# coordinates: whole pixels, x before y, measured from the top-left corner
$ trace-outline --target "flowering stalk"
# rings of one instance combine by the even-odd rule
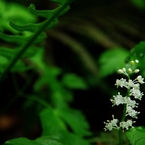
[[[135,61],[131,61],[128,67],[128,69],[124,68],[118,70],[118,73],[121,74],[125,75],[127,78],[127,80],[123,78],[119,79],[117,79],[115,85],[118,87],[116,88],[120,87],[123,88],[124,86],[127,90],[127,92],[126,96],[122,96],[119,91],[118,94],[113,96],[114,97],[110,99],[113,105],[113,106],[124,105],[123,115],[121,120],[119,123],[119,120],[114,118],[114,114],[113,116],[112,114],[113,120],[109,121],[108,119],[107,122],[103,122],[105,123],[105,131],[109,130],[110,131],[114,129],[120,130],[119,131],[119,145],[122,145],[122,132],[129,129],[129,128],[133,128],[133,123],[135,123],[136,122],[131,119],[130,118],[137,118],[137,115],[140,113],[133,109],[138,107],[138,103],[136,101],[137,99],[140,100],[142,99],[143,94],[140,90],[140,84],[141,84],[145,83],[144,80],[141,75],[138,76],[133,80],[130,79],[130,75],[136,73],[137,73],[141,70],[137,69],[135,69],[135,63],[137,63],[140,61],[136,60]],[[130,119],[126,119],[126,117],[130,117],[128,118]]]

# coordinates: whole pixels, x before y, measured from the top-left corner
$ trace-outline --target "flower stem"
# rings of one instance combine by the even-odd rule
[[[123,131],[121,126],[119,129],[119,145],[122,145],[122,131]],[[121,121],[121,122],[125,120],[126,114],[127,104],[124,104],[123,115]],[[127,89],[127,97],[129,97],[129,89]],[[128,75],[128,79],[129,81],[129,77]]]
[[[122,128],[119,128],[119,145],[122,145]]]
[[[122,127],[120,127],[119,130],[119,145],[122,145]],[[127,105],[125,103],[123,111],[123,115],[121,121],[124,121],[126,116],[126,111]]]

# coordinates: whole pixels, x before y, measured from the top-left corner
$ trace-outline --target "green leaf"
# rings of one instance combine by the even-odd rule
[[[35,9],[35,5],[34,4],[30,4],[30,7],[29,5],[28,9],[32,14],[43,17],[48,18],[54,14],[56,10],[55,9],[51,10],[37,10]]]
[[[89,145],[89,143],[85,140],[83,138],[80,134],[84,133],[84,128],[85,130],[87,125],[84,123],[84,119],[80,113],[81,112],[75,112],[71,111],[67,112],[63,110],[61,113],[59,108],[57,111],[57,109],[55,110],[51,108],[45,108],[47,109],[42,110],[40,114],[40,118],[42,126],[43,133],[41,134],[44,136],[53,136],[57,137],[58,141],[66,145]],[[71,133],[68,131],[66,123],[72,127],[73,129],[74,130],[79,130],[78,132],[74,131],[75,133]],[[71,115],[69,115],[69,113],[74,113]],[[69,119],[63,119],[66,118],[69,117]],[[68,110],[67,107],[66,110]],[[71,116],[74,115],[74,117]],[[72,123],[71,121],[72,118]],[[79,124],[80,126],[77,125]],[[74,134],[77,133],[79,134]],[[63,114],[64,112],[64,116]],[[79,119],[76,119],[77,118]],[[84,127],[81,127],[82,126]],[[81,128],[83,129],[80,129]],[[86,132],[85,133],[86,135]]]
[[[87,89],[88,86],[87,85],[84,80],[80,77],[74,74],[65,74],[62,79],[62,81],[63,85],[69,88],[74,89]]]
[[[130,54],[127,59],[129,60],[133,60],[138,59],[140,61],[142,61],[145,57],[144,58],[145,52],[145,41],[143,41],[141,42],[136,45],[134,46],[136,47],[133,47],[130,53]]]
[[[132,145],[145,145],[145,128],[143,127],[136,127],[132,129],[130,129],[130,130],[126,132],[126,134],[131,144]]]
[[[145,62],[145,41],[143,41],[139,43],[133,47],[131,51],[129,56],[127,57],[126,61],[135,60],[135,59],[139,60],[139,64],[138,62],[137,67],[142,71],[140,71],[143,76],[145,77],[145,64],[144,66]]]
[[[14,21],[10,21],[10,26],[19,31],[29,31],[34,32],[38,30],[45,22],[46,21],[44,21],[40,23],[34,24],[30,24],[22,25],[18,24]],[[50,30],[51,29],[58,23],[58,19],[55,19],[47,26],[46,30]]]
[[[0,65],[4,65],[8,63],[8,59],[5,57],[0,55]]]
[[[20,60],[18,60],[15,64],[11,70],[11,72],[22,72],[32,69],[32,66],[28,66],[23,62]]]
[[[90,145],[90,143],[86,140],[84,138],[80,138],[82,137],[76,135],[72,133],[62,131],[58,136],[63,144],[66,145]]]
[[[58,115],[71,129],[74,133],[75,134],[78,136],[83,136],[81,137],[88,135],[90,135],[89,128],[89,126],[85,118],[80,111],[72,110],[68,108],[69,109],[65,109],[61,110],[63,109],[56,110],[56,111]]]
[[[13,18],[17,19],[17,22],[20,24],[24,24],[22,25],[29,23],[36,22],[37,18],[27,10],[27,8],[19,4],[15,3],[7,3],[4,1],[0,1],[0,11],[1,9],[0,13],[1,19],[0,28],[2,28],[2,30],[7,30],[11,32],[16,34],[17,33],[19,32],[15,30],[9,25],[9,21]]]
[[[42,145],[36,142],[31,140],[30,140],[26,138],[18,138],[10,140],[9,140],[4,143],[4,145]]]
[[[125,60],[126,58],[129,54],[130,53],[126,50],[122,48],[117,48],[115,49],[109,50],[104,52],[101,56],[99,60],[100,66],[100,77],[105,77],[109,75],[114,73],[115,72],[119,69],[125,66]]]
[[[15,43],[21,45],[22,45],[28,41],[32,36],[31,35],[26,37],[27,36],[13,35],[8,35],[0,32],[0,38],[5,41],[8,42]],[[37,43],[42,41],[46,38],[46,34],[43,32],[44,33],[40,33],[42,34],[38,36],[33,43]]]
[[[56,136],[51,137],[49,136],[43,136],[38,138],[35,140],[35,141],[41,145],[63,145],[65,144],[61,143],[60,139]]]
[[[28,38],[23,36],[17,35],[8,35],[0,32],[0,38],[5,41],[8,42],[10,42],[18,44],[24,44],[24,41],[25,43],[28,39]]]
[[[57,115],[52,108],[45,108],[47,109],[43,109],[40,114],[40,118],[42,126],[43,134],[42,132],[43,136],[46,135],[54,135],[60,131],[62,130],[66,130],[66,127],[64,123]]]
[[[58,137],[51,137],[47,136],[43,136],[41,137],[40,137],[35,140],[30,140],[26,138],[18,138],[10,140],[5,142],[4,145],[65,145],[63,144],[59,141]]]
[[[60,9],[60,6],[59,6],[56,8],[52,10],[37,10],[35,9],[35,5],[33,4],[31,4],[28,8],[31,13],[37,16],[46,17],[44,18],[49,18],[54,14]],[[67,6],[60,12],[59,16],[64,14],[65,13],[70,9],[69,5]]]
[[[1,55],[7,58],[11,58],[15,56],[18,52],[18,50],[19,52],[21,48],[19,47],[14,48],[16,49],[4,48],[6,47],[1,47],[0,50],[0,55]],[[40,49],[35,47],[31,46],[33,47],[31,47],[27,50],[26,51],[21,58],[27,58],[34,55],[37,51],[37,49]]]

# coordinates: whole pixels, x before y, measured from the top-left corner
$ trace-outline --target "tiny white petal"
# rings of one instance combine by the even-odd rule
[[[135,79],[137,79],[140,84],[141,84],[145,83],[143,80],[145,79],[140,75]]]
[[[113,99],[110,99],[113,104],[113,105],[117,105],[117,106],[124,103],[124,97],[123,99],[122,94],[121,96],[119,91],[118,94],[119,95],[113,96]]]
[[[127,87],[127,83],[126,79],[121,78],[120,80],[118,79],[116,80],[116,84],[115,84],[118,88],[120,85],[121,89],[123,87]]]

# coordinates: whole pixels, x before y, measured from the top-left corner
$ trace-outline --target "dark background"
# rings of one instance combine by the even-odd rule
[[[145,22],[144,20],[145,16],[145,9],[141,9],[128,0],[76,0],[70,5],[71,9],[68,13],[60,17],[59,22],[57,26],[47,33],[48,37],[46,40],[46,52],[45,59],[48,63],[50,65],[59,67],[63,69],[64,73],[71,72],[75,73],[80,76],[84,78],[87,82],[89,86],[89,90],[74,90],[74,99],[70,106],[76,109],[80,109],[84,114],[90,125],[90,130],[95,133],[99,132],[103,130],[104,126],[103,122],[111,118],[112,111],[117,116],[121,118],[122,112],[120,107],[116,107],[112,108],[111,105],[110,98],[114,89],[113,87],[115,80],[118,76],[113,74],[103,79],[100,84],[96,84],[95,80],[99,75],[99,66],[98,61],[101,54],[107,50],[122,47],[128,50],[132,50],[130,49],[139,42],[145,40],[145,28],[144,30]],[[25,112],[22,113],[23,99],[18,99],[5,111],[1,113],[0,122],[0,133],[1,143],[11,138],[18,137],[23,135],[22,130],[22,124],[23,116]],[[1,89],[1,106],[2,110],[5,108],[5,104],[8,104],[8,100],[11,100],[11,97],[15,95],[11,73],[8,77],[2,84]],[[16,1],[7,0],[7,2],[14,2],[19,3],[28,7],[30,3],[34,3],[37,9],[53,9],[57,5],[47,0],[39,1],[41,0],[14,0]],[[79,50],[78,52],[65,43],[56,33],[61,32],[61,34],[66,34],[64,35],[83,47],[83,51]],[[26,136],[33,139],[40,135],[41,129],[38,122],[35,123],[37,124],[33,124],[31,132]],[[145,125],[145,121],[143,113],[141,113],[138,120],[136,125]],[[91,56],[91,63],[85,64],[87,58],[82,57],[82,53],[87,53],[87,56]],[[23,85],[25,81],[21,75],[15,74],[19,81],[19,85]],[[145,112],[144,103],[144,98],[138,109],[141,112]],[[31,85],[27,91],[31,93],[31,86],[33,86],[33,81]],[[37,74],[33,79],[37,78]],[[106,84],[102,85],[104,81]],[[30,120],[31,116],[28,117]]]

